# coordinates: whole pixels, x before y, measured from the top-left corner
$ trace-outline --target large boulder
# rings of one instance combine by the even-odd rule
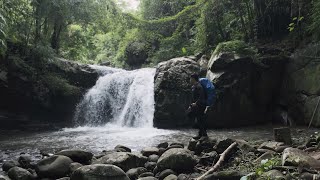
[[[24,59],[9,55],[5,64],[0,63],[1,68],[0,69],[0,111],[3,110],[11,114],[19,114],[23,115],[24,119],[18,118],[8,118],[11,119],[2,124],[0,128],[13,128],[17,129],[21,128],[25,129],[29,127],[30,122],[35,121],[34,124],[40,124],[43,119],[53,122],[69,123],[72,118],[74,110],[77,104],[80,100],[85,92],[95,84],[99,75],[96,70],[87,65],[83,65],[62,59],[54,58],[38,58],[31,56]]]
[[[84,166],[78,169],[72,174],[70,179],[73,180],[106,180],[104,179],[113,180],[130,180],[123,170],[116,166],[112,165],[97,164],[95,165],[90,165]]]
[[[298,49],[292,56],[292,60],[288,65],[285,72],[285,78],[281,94],[283,106],[286,107],[288,114],[289,118],[293,119],[295,123],[307,125],[312,120],[312,125],[320,128],[320,107],[316,108],[320,98],[320,64],[319,60],[312,57],[318,57],[320,53],[319,49],[320,45],[318,44],[311,44],[302,49]]]
[[[282,84],[282,78],[284,69],[287,62],[288,58],[284,56],[267,56],[256,59],[252,56],[249,56],[232,52],[222,52],[213,55],[209,62],[207,77],[214,82],[216,86],[217,98],[213,108],[208,113],[208,127],[235,127],[247,125],[254,125],[258,123],[262,123],[273,120],[270,114],[272,114],[273,109],[269,107],[273,107],[275,98],[279,96],[279,90]]]
[[[36,165],[35,169],[37,173],[38,176],[44,178],[60,178],[64,177],[68,174],[70,169],[69,168],[71,163],[73,163],[73,161],[68,157],[59,155],[55,155],[50,157],[39,161]]]
[[[93,155],[91,152],[87,152],[82,150],[65,150],[61,151],[55,154],[57,155],[61,155],[66,156],[70,158],[75,162],[82,163],[82,164],[86,164],[90,163],[91,159],[92,159]]]
[[[177,172],[185,172],[192,171],[197,162],[192,152],[188,150],[180,148],[175,148],[167,150],[158,160],[157,166],[160,170],[169,169],[171,169]]]
[[[182,57],[181,58],[177,58],[158,64],[155,77],[155,107],[154,122],[154,126],[160,128],[173,128],[182,126],[191,125],[193,122],[187,119],[186,111],[191,102],[191,86],[189,82],[190,75],[194,73],[199,73],[201,67],[193,60],[188,58]]]
[[[143,167],[146,162],[147,162],[147,158],[142,156],[141,156],[126,152],[117,152],[109,154],[108,154],[94,161],[93,164],[110,164],[115,165],[121,168],[122,170],[127,171],[130,169],[139,167]]]
[[[33,178],[32,174],[27,170],[19,167],[15,167],[11,168],[8,172],[8,176],[13,180],[32,180]]]
[[[286,148],[283,153],[282,158],[282,165],[285,166],[296,166],[309,168],[320,169],[320,161],[313,158],[303,151],[299,149],[293,148]]]

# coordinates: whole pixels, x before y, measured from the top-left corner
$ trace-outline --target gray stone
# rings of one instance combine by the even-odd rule
[[[153,177],[143,177],[141,178],[137,179],[139,180],[159,180],[157,178]]]
[[[115,150],[120,149],[118,148],[122,149],[126,150],[123,152],[131,152],[131,149],[125,146],[121,145],[117,145],[115,148]]]
[[[205,176],[204,180],[217,180],[215,179],[224,180],[239,180],[242,176],[246,175],[242,173],[237,171],[221,171],[219,172],[215,172],[210,175]]]
[[[143,167],[137,167],[139,168],[134,168],[127,171],[126,173],[128,177],[132,180],[133,180],[137,179],[140,175],[141,174],[147,172],[147,169]]]
[[[228,139],[225,139],[218,141],[214,148],[217,152],[218,153],[220,154],[224,152],[231,144],[235,142],[235,140],[227,138]]]
[[[71,163],[70,166],[70,173],[72,174],[74,171],[83,166],[82,164],[75,162],[76,163]]]
[[[282,150],[283,151],[286,147],[283,142],[281,142],[267,141],[269,142],[265,142],[259,146],[259,149],[264,149],[271,150],[277,152],[278,152]]]
[[[270,171],[263,173],[259,179],[262,180],[266,178],[268,179],[279,180],[285,180],[285,177],[280,171],[276,170],[270,170]]]
[[[1,175],[0,176],[0,180],[10,180],[9,177]]]
[[[55,154],[57,155],[61,155],[66,156],[70,158],[75,162],[82,163],[82,164],[86,164],[90,163],[91,160],[93,156],[94,155],[90,152],[85,151],[81,150],[65,150],[61,151]]]
[[[90,165],[84,166],[78,169],[72,174],[70,179],[73,180],[107,180],[105,179],[112,180],[130,180],[130,178],[126,175],[124,171],[118,167],[113,165],[100,164],[96,164],[94,165]]]
[[[320,167],[320,161],[317,160],[312,157],[303,151],[295,148],[288,148],[284,150],[282,157],[282,165],[284,166],[288,165],[289,166],[297,166],[301,167],[319,169]]]
[[[19,162],[15,161],[5,161],[2,166],[3,171],[7,172],[8,171],[13,167],[19,167],[20,166]]]
[[[198,141],[192,138],[191,138],[188,144],[187,149],[189,149],[191,151],[195,151],[196,147],[196,145]]]
[[[176,175],[172,174],[164,178],[164,180],[177,180],[178,178]]]
[[[162,143],[161,143],[156,147],[161,148],[165,148],[166,149],[169,145],[169,143],[168,142],[164,142]]]
[[[18,158],[18,161],[22,168],[30,168],[31,166],[31,164],[32,160],[30,155],[26,154],[22,155]]]
[[[157,164],[156,162],[146,162],[144,166],[147,170],[152,171],[154,170]]]
[[[185,174],[179,174],[177,179],[180,180],[188,180],[189,178],[189,176]]]
[[[281,127],[283,128],[274,128],[274,138],[276,142],[282,142],[287,145],[291,145],[292,143],[291,133],[290,128],[286,127]]]
[[[159,149],[155,147],[151,147],[147,148],[144,148],[141,152],[142,155],[147,157],[154,154],[157,155],[159,154]]]
[[[56,179],[64,177],[68,174],[70,169],[69,168],[71,163],[73,163],[73,161],[68,157],[59,155],[55,155],[42,160],[41,160],[36,164],[36,168],[35,169],[37,173],[38,176],[44,178],[44,177],[49,178],[56,178]]]
[[[146,172],[141,174],[140,173],[139,178],[146,177],[152,177],[155,175],[151,172]]]
[[[163,170],[164,169],[171,169],[177,172],[181,172],[192,171],[197,162],[192,152],[188,150],[179,148],[175,148],[167,151],[159,158],[157,165],[158,168]],[[183,163],[183,167],[182,165]]]
[[[13,180],[32,180],[33,178],[32,174],[28,171],[25,169],[18,167],[15,167],[11,168],[8,172],[8,176]]]
[[[56,180],[70,180],[70,178],[68,177],[65,177],[61,178]]]
[[[126,152],[116,152],[114,153],[108,154],[94,161],[93,164],[110,164],[115,165],[119,167],[125,171],[127,171],[130,169],[145,166],[143,165],[147,162],[147,158],[145,157],[130,153]]]
[[[148,161],[153,162],[157,162],[159,158],[159,156],[154,154],[152,155],[151,155],[148,157]]]
[[[158,178],[160,179],[158,180],[163,180],[164,179],[168,176],[171,175],[175,175],[176,174],[173,170],[169,169],[167,169],[165,170],[160,173]]]

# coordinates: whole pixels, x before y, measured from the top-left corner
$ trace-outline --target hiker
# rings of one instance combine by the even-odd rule
[[[194,139],[199,139],[202,137],[207,137],[206,124],[206,116],[205,112],[207,109],[206,103],[207,99],[205,91],[199,81],[199,77],[197,74],[193,74],[190,78],[190,82],[192,86],[192,103],[189,107],[188,112],[188,116],[193,119],[195,119],[197,128],[199,129],[198,136],[194,137]]]

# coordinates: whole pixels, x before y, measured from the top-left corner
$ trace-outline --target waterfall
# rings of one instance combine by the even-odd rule
[[[155,69],[149,68],[142,69],[131,71],[99,66],[90,66],[95,69],[100,73],[101,77],[97,80],[96,85],[87,92],[81,102],[77,106],[74,119],[77,126],[100,126],[110,124],[125,127],[153,127],[154,103],[154,81]]]

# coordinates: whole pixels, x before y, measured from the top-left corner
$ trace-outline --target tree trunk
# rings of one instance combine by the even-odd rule
[[[61,20],[57,17],[55,20],[53,34],[52,32],[51,41],[51,47],[55,50],[57,51],[55,52],[59,52],[60,44],[60,36],[62,29],[62,25]]]
[[[41,28],[41,22],[40,7],[40,3],[42,3],[38,0],[36,0],[35,3],[35,36],[34,41],[35,45],[37,45],[41,37],[40,38]]]

